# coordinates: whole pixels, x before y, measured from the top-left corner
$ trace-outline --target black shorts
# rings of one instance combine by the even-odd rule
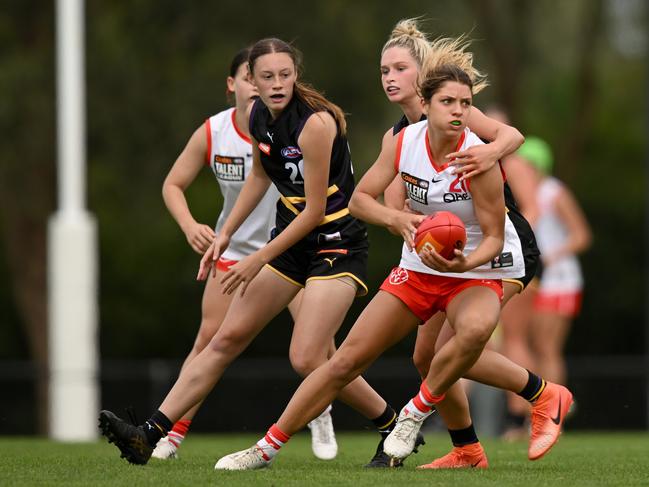
[[[505,201],[509,218],[513,225],[519,238],[521,245],[525,268],[525,275],[517,278],[511,278],[501,279],[505,282],[511,282],[521,286],[519,292],[522,292],[534,278],[537,273],[540,262],[540,253],[536,241],[534,233],[529,223],[520,212],[512,193],[509,185],[505,182],[504,193]]]
[[[519,292],[522,292],[537,275],[541,266],[540,263],[540,255],[535,252],[524,253],[523,255],[525,267],[525,275],[518,278],[505,278],[501,280],[504,282],[509,282],[517,284],[520,286]]]
[[[307,248],[296,246],[290,248],[272,260],[267,267],[285,279],[301,287],[305,286],[308,281],[333,279],[347,276],[351,278],[358,284],[357,291],[357,296],[363,296],[369,292],[366,283],[367,277],[366,273],[368,254],[368,246],[366,242],[357,243],[353,247],[347,246],[342,242],[338,242],[336,246],[326,246],[322,248]]]

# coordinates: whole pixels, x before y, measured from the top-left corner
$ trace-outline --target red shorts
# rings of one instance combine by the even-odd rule
[[[556,314],[566,317],[573,318],[577,316],[581,310],[582,296],[581,291],[557,293],[546,293],[539,291],[534,300],[534,311],[542,313]]]
[[[217,270],[225,272],[229,271],[230,267],[239,262],[239,261],[235,260],[231,260],[220,257],[217,262],[216,265]]]
[[[401,268],[396,266],[382,284],[380,289],[397,297],[406,304],[409,309],[418,317],[425,322],[438,311],[445,311],[448,305],[455,296],[465,289],[476,286],[484,286],[493,290],[502,301],[503,292],[502,281],[498,279],[467,279],[428,274]]]

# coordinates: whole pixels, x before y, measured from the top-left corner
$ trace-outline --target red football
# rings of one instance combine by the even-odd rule
[[[432,247],[443,257],[450,260],[454,257],[454,249],[462,250],[466,243],[466,232],[465,227],[461,219],[451,212],[445,211],[439,211],[429,216],[421,222],[417,229],[415,237],[415,248],[418,254],[422,249]]]

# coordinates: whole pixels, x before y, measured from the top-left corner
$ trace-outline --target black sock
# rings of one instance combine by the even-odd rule
[[[172,429],[173,424],[169,418],[160,411],[158,410],[143,424],[143,429],[150,446],[154,447],[161,438],[167,435],[168,431]]]
[[[526,385],[522,391],[517,394],[530,402],[535,401],[543,391],[546,385],[546,381],[540,377],[534,374],[528,370],[529,377]]]
[[[385,438],[391,432],[394,427],[396,423],[397,415],[394,409],[388,404],[387,404],[385,409],[383,413],[378,417],[372,420],[373,423],[377,428],[382,437]]]
[[[480,442],[474,429],[473,423],[469,427],[462,429],[454,430],[448,429],[453,445],[457,447]]]

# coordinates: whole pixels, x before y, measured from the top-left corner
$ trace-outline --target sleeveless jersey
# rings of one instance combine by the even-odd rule
[[[392,131],[394,136],[398,135],[401,130],[409,125],[410,125],[410,123],[407,118],[405,113],[393,127]],[[422,121],[427,119],[426,115],[422,114],[419,121]]]
[[[407,127],[399,133],[395,163],[395,168],[405,183],[411,208],[424,214],[431,214],[437,211],[450,211],[459,217],[466,225],[467,241],[464,251],[466,255],[477,248],[483,236],[474,208],[469,186],[466,182],[459,182],[459,174],[452,174],[454,167],[447,164],[439,166],[433,161],[428,143],[428,125],[425,120]],[[495,279],[519,277],[525,275],[525,268],[521,242],[510,218],[505,216],[504,246],[501,254],[491,261],[463,273],[441,273],[423,264],[416,252],[410,252],[404,243],[400,267],[419,272],[458,278]],[[455,150],[463,150],[484,143],[466,127]]]
[[[555,250],[563,245],[568,237],[567,229],[555,209],[555,202],[561,191],[565,191],[562,184],[557,178],[547,177],[542,182],[537,191],[537,202],[539,214],[535,229],[540,250],[547,255],[551,255]],[[541,291],[564,293],[573,292],[581,290],[583,285],[583,280],[579,261],[575,255],[566,255],[549,266],[544,266],[541,278]]]
[[[534,232],[529,223],[521,213],[510,187],[505,176],[504,187],[504,191],[505,205],[507,209],[507,215],[512,222],[520,240],[526,268],[525,273],[518,276],[513,280],[521,279],[527,284],[532,278],[536,272],[536,268],[540,253],[536,240]],[[392,131],[394,136],[398,136],[399,132],[410,124],[407,118],[404,114],[393,127]],[[510,262],[506,255],[501,255],[500,260],[505,263]],[[426,120],[426,116],[422,114],[420,121]],[[507,253],[504,249],[503,254]]]
[[[207,136],[207,163],[214,173],[223,196],[223,206],[215,227],[216,233],[220,230],[231,211],[247,176],[252,169],[252,149],[250,139],[240,131],[236,124],[235,118],[236,108],[231,108],[215,115],[206,120],[205,124]],[[279,195],[274,187],[270,187],[259,204],[232,236],[228,247],[222,257],[229,260],[240,260],[258,250],[269,240],[273,222],[274,207]]]
[[[295,95],[275,121],[260,98],[253,105],[250,118],[250,133],[258,143],[262,166],[281,194],[276,213],[276,231],[281,232],[305,208],[306,202],[304,187],[304,162],[298,142],[299,137],[309,117],[314,115],[314,111]],[[365,242],[367,237],[366,229],[363,223],[350,215],[348,205],[355,186],[349,146],[346,138],[338,133],[334,141],[331,154],[325,215],[323,222],[298,244],[318,245],[324,242],[333,242],[343,240]]]

